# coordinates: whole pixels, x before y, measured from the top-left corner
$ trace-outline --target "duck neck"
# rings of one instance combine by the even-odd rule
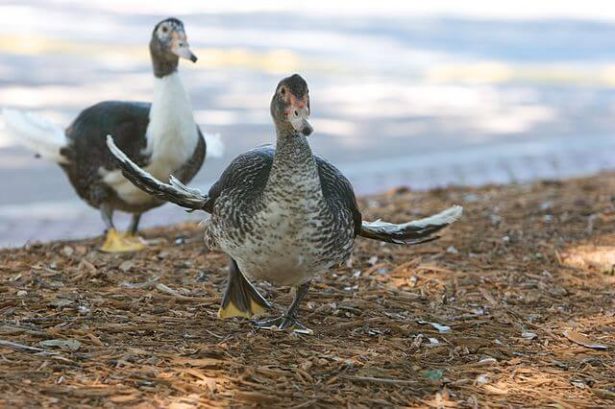
[[[295,130],[277,126],[277,138],[275,154],[269,178],[268,185],[272,186],[277,185],[284,185],[284,190],[293,189],[320,189],[320,184],[317,166],[313,154],[306,137]]]
[[[149,46],[152,65],[154,76],[157,78],[161,78],[177,72],[179,61],[178,56],[165,51],[160,43],[153,38],[152,39]]]
[[[177,112],[189,111],[191,118],[192,116],[192,111],[190,99],[184,87],[178,72],[177,71],[161,77],[155,77],[154,82],[154,97],[152,102],[152,106],[160,106],[167,105],[171,102],[179,104]]]
[[[192,154],[198,140],[198,136],[192,110],[190,99],[180,79],[179,75],[176,71],[171,74],[155,78],[154,96],[150,111],[150,120],[147,131],[148,149],[153,157],[171,157],[178,160]]]

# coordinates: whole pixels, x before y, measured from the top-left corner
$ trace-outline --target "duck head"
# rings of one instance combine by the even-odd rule
[[[308,120],[310,113],[309,90],[306,82],[299,74],[295,74],[280,81],[271,102],[270,110],[278,131],[295,134],[299,133],[303,135],[308,136],[314,131]]]
[[[149,47],[156,77],[161,77],[171,74],[177,70],[178,62],[179,58],[187,59],[193,62],[197,62],[197,58],[190,50],[183,24],[180,20],[170,17],[158,23],[153,30]]]

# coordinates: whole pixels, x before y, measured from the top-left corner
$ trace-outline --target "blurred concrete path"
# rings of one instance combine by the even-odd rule
[[[171,14],[184,19],[190,42],[200,59],[196,65],[181,64],[182,77],[191,95],[198,123],[207,131],[221,134],[228,150],[225,158],[209,160],[193,184],[206,189],[233,157],[255,145],[273,140],[267,104],[280,77],[300,71],[310,83],[315,134],[311,139],[314,151],[330,159],[350,177],[360,195],[403,185],[418,189],[449,184],[474,184],[581,175],[615,167],[615,8],[596,12],[586,3],[551,9],[521,1],[511,13],[482,0],[471,0],[450,10],[435,3],[381,1],[377,9],[360,0],[350,9],[319,0],[291,8],[287,2],[193,2],[161,5],[141,0],[116,0],[75,3],[62,0],[6,0],[0,4],[0,105],[36,111],[65,127],[82,108],[105,99],[150,100],[152,84],[147,48],[152,25]],[[99,234],[102,227],[98,214],[77,200],[59,167],[36,159],[2,135],[0,119],[0,246],[19,246],[27,241],[83,237]],[[163,224],[198,217],[168,205],[145,215],[144,225]]]
[[[369,161],[357,164],[341,163],[339,168],[354,181],[358,192],[363,193],[378,192],[392,186],[408,186],[418,190],[437,186],[519,182],[540,179],[557,179],[594,173],[603,169],[615,168],[615,139],[598,140],[596,145],[582,146],[577,150],[559,149],[553,150],[553,143],[532,143],[507,146],[497,145],[487,147],[469,148],[468,152],[460,151],[441,152],[427,156],[416,155],[415,157],[397,158],[393,161],[384,159]],[[0,206],[0,247],[19,246],[31,240],[43,241],[89,237],[101,234],[102,224],[98,212],[76,199],[72,198],[65,201],[56,201]],[[172,205],[166,205],[145,214],[141,225],[145,227],[171,224],[189,220],[198,221],[207,216],[203,213],[187,213]],[[120,226],[128,226],[129,218],[117,212],[116,223]],[[205,192],[210,184],[195,185]]]

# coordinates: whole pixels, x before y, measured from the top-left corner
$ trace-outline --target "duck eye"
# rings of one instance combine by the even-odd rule
[[[167,32],[168,34],[169,28],[167,26],[163,26],[162,28],[162,32],[166,34]]]
[[[299,116],[299,114],[297,110],[294,111],[294,116],[297,117]]]
[[[286,88],[284,87],[283,86],[280,90],[280,94],[283,96],[287,95],[286,94]]]

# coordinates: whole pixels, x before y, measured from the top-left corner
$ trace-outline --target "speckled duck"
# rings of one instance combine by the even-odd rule
[[[275,285],[291,286],[295,288],[294,300],[286,312],[280,317],[257,322],[259,327],[303,328],[297,320],[298,306],[306,294],[313,277],[347,260],[351,253],[356,235],[387,242],[402,244],[416,244],[435,239],[434,233],[456,221],[462,215],[462,208],[456,205],[434,216],[402,224],[362,221],[351,184],[332,164],[312,153],[307,138],[313,131],[308,122],[310,103],[307,84],[301,76],[296,74],[282,80],[277,87],[270,106],[277,134],[276,146],[263,146],[240,155],[231,163],[206,195],[187,187],[172,176],[170,184],[162,183],[134,163],[108,137],[108,146],[119,160],[124,175],[145,191],[189,209],[206,211],[212,215],[206,222],[206,241],[216,245],[230,257],[229,279],[219,313],[220,318],[235,316],[250,317],[271,308],[269,304],[249,282],[255,280],[266,280]]]
[[[153,30],[149,46],[155,79],[155,89],[153,102],[105,101],[86,108],[64,132],[43,119],[20,111],[4,109],[3,114],[7,130],[20,142],[36,151],[39,155],[57,162],[64,170],[78,195],[91,206],[100,210],[106,229],[106,237],[101,249],[108,252],[134,251],[143,248],[144,244],[136,234],[142,213],[164,203],[139,189],[123,177],[105,143],[106,135],[113,134],[118,145],[129,157],[156,177],[165,180],[172,174],[180,180],[186,183],[192,179],[202,166],[206,152],[206,142],[194,119],[190,99],[181,82],[177,70],[180,57],[196,62],[197,58],[190,50],[183,23],[176,18],[167,18],[157,24]],[[112,218],[115,209],[133,214],[131,224],[126,234],[117,233]]]

